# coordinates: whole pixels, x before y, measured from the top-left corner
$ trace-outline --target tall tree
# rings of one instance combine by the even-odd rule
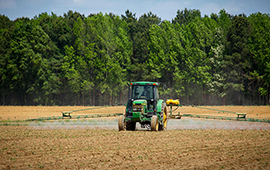
[[[3,102],[4,106],[7,101],[7,96],[10,95],[9,81],[7,66],[8,64],[8,57],[10,54],[10,44],[12,41],[11,33],[12,34],[14,27],[14,22],[12,22],[9,18],[4,15],[0,15],[0,78],[0,89],[2,104]]]
[[[256,98],[258,99],[259,103],[255,103],[258,104],[262,104],[261,101],[261,96],[265,96],[266,98],[266,104],[269,104],[270,78],[269,65],[270,67],[270,45],[269,47],[270,41],[269,39],[270,35],[270,17],[269,15],[258,12],[249,16],[248,19],[251,25],[252,33],[250,38],[249,39],[249,46],[252,57],[252,70],[251,68],[249,75],[247,72],[247,76],[251,82],[252,86],[252,91],[253,105],[254,103]],[[257,98],[255,94],[256,91],[258,95],[258,97]]]
[[[11,42],[10,47],[11,52],[7,57],[8,65],[7,65],[10,88],[14,95],[18,95],[17,96],[19,100],[24,102],[16,104],[35,104],[29,101],[31,100],[38,101],[38,97],[42,94],[42,86],[44,74],[43,65],[45,65],[43,58],[46,60],[55,55],[55,47],[47,34],[42,30],[40,26],[35,25],[33,22],[29,21],[26,23],[18,20],[15,25],[14,32],[13,30],[12,37],[13,41]],[[30,98],[30,100],[27,99]]]
[[[227,89],[225,85],[226,81],[226,80],[223,74],[222,66],[224,63],[225,43],[225,38],[223,29],[220,27],[216,28],[215,29],[214,34],[214,38],[211,46],[211,50],[209,54],[209,58],[211,69],[210,73],[212,77],[212,81],[207,84],[209,93],[215,97],[219,97],[215,99],[215,104],[220,101],[216,100],[221,97],[222,99],[223,97],[223,105],[225,105],[225,100],[224,96],[228,95],[227,94],[226,91]]]
[[[228,27],[231,22],[232,17],[231,15],[227,13],[225,9],[223,9],[218,13],[218,17],[217,22],[219,26],[223,29],[224,33],[225,36],[227,33],[227,31]]]
[[[159,25],[161,21],[161,19],[156,15],[151,12],[142,15],[139,19],[136,26],[137,30],[137,31],[134,37],[133,46],[133,54],[131,60],[132,65],[131,68],[132,71],[131,76],[133,81],[138,80],[142,80],[143,78],[143,73],[144,75],[146,70],[145,66],[146,67],[145,63],[150,53],[148,49],[148,44],[150,40],[150,36],[149,31],[152,25]]]
[[[248,44],[248,40],[251,34],[251,29],[250,24],[245,14],[241,14],[233,17],[232,21],[228,27],[227,41],[228,41],[226,48],[227,56],[226,54],[224,60],[224,65],[225,77],[227,81],[226,85],[229,92],[227,93],[235,94],[230,96],[233,101],[238,104],[242,104],[245,103],[244,98],[244,84],[246,80],[244,74],[251,68],[250,62],[251,56],[249,50]],[[237,99],[235,102],[232,98]]]
[[[150,52],[149,57],[146,63],[147,67],[147,71],[145,75],[144,74],[144,79],[149,80],[156,81],[160,81],[167,84],[170,89],[172,89],[174,77],[174,74],[177,68],[178,64],[177,60],[183,51],[182,44],[181,46],[180,36],[181,32],[177,32],[174,28],[174,25],[167,21],[164,21],[161,26],[153,25],[150,30],[150,41],[148,47]]]
[[[92,17],[86,22],[89,23],[90,36],[95,44],[94,48],[96,53],[96,73],[95,87],[100,89],[101,94],[107,93],[110,99],[108,104],[112,104],[112,97],[123,90],[123,85],[126,84],[126,78],[124,72],[129,70],[130,62],[130,58],[132,50],[132,47],[127,34],[127,23],[121,20],[119,16],[112,16],[105,14],[100,13]],[[115,84],[119,84],[116,87]]]
[[[201,18],[201,14],[200,10],[196,9],[198,10],[193,9],[193,10],[185,8],[184,10],[178,10],[177,13],[176,17],[172,20],[172,22],[173,24],[178,23],[181,25],[183,24],[185,25],[191,22],[196,18]]]

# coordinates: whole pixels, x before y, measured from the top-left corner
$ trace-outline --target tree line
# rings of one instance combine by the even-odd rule
[[[211,105],[262,105],[269,104],[270,78],[270,15],[257,12],[248,16],[244,14],[230,15],[223,9],[217,14],[202,17],[200,10],[178,10],[175,18],[170,21],[162,20],[156,15],[150,12],[136,18],[136,14],[127,10],[124,15],[119,16],[111,13],[107,14],[99,13],[86,16],[77,12],[69,11],[62,16],[54,14],[42,13],[30,19],[23,17],[13,21],[4,15],[0,15],[0,83],[1,105],[105,105],[124,104],[127,99],[128,87],[127,83],[133,81],[155,81],[167,84],[167,89],[160,88],[160,96],[165,99],[172,98],[180,99],[182,104]]]

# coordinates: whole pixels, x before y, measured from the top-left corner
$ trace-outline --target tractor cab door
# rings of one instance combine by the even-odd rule
[[[154,100],[158,101],[159,99],[158,87],[156,86],[154,86]]]

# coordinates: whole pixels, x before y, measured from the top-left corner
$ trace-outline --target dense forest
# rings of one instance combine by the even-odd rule
[[[0,105],[107,105],[124,104],[127,99],[128,87],[127,83],[133,81],[155,81],[167,84],[167,89],[159,88],[161,98],[166,99],[170,98],[179,99],[182,104],[211,105],[268,105],[270,94],[270,15],[261,13],[233,15],[228,14],[224,9],[217,14],[213,13],[209,16],[202,17],[200,10],[178,10],[175,17],[172,21],[162,20],[157,15],[150,12],[136,18],[136,14],[127,10],[124,15],[105,14],[99,13],[86,16],[77,12],[69,11],[62,16],[54,14],[42,13],[30,19],[22,17],[13,21],[4,15],[0,15]]]

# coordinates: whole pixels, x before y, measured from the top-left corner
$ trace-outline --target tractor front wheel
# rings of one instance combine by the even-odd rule
[[[119,131],[122,131],[126,129],[125,124],[125,117],[123,115],[119,117],[118,121],[118,125]]]
[[[158,117],[155,115],[153,115],[151,119],[151,131],[158,131],[159,127]]]

